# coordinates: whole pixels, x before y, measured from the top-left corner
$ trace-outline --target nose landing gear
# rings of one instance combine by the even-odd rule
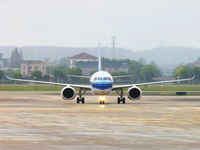
[[[105,97],[104,96],[100,96],[99,98],[100,102],[100,104],[103,104],[104,106],[105,102]]]
[[[100,100],[100,104],[105,104],[105,100]]]

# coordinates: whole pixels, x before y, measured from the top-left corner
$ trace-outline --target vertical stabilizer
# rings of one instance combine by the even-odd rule
[[[101,54],[100,45],[100,41],[99,43],[99,50],[98,63],[98,71],[101,71]]]

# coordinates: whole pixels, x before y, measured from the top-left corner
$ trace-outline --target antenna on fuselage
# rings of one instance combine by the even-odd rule
[[[99,50],[98,63],[98,71],[101,71],[101,54],[100,45],[100,41],[99,43]]]

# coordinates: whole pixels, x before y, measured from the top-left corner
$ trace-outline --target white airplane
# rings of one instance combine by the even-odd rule
[[[148,85],[159,84],[177,82],[194,80],[195,76],[191,77],[193,78],[174,80],[161,81],[155,82],[139,83],[135,84],[119,85],[113,85],[113,77],[108,72],[104,71],[101,70],[101,62],[100,51],[99,49],[98,66],[98,71],[91,76],[92,77],[80,76],[73,76],[76,77],[90,78],[90,85],[84,85],[70,84],[64,83],[48,82],[42,81],[28,80],[11,78],[7,76],[6,77],[11,80],[15,81],[19,81],[46,84],[64,86],[64,87],[61,91],[61,95],[64,100],[71,100],[75,98],[76,94],[74,87],[79,89],[79,93],[77,99],[77,103],[81,103],[79,102],[85,103],[85,100],[83,96],[87,91],[91,91],[92,93],[96,95],[100,95],[100,104],[105,104],[105,101],[104,96],[109,94],[113,91],[117,91],[116,92],[119,96],[117,100],[118,105],[122,102],[123,103],[125,103],[125,98],[123,92],[124,87],[125,88],[129,88],[128,89],[127,95],[130,100],[138,100],[140,99],[142,95],[142,91],[141,90],[138,86],[143,86]],[[116,76],[119,77],[124,77],[122,76]]]

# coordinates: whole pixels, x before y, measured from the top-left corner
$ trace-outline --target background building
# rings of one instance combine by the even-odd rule
[[[1,53],[0,54],[0,68],[8,68],[9,64],[9,59],[1,57],[4,55]]]
[[[108,73],[119,72],[124,72],[128,73],[128,64],[127,63],[117,62],[108,62],[104,64],[104,67],[105,71],[110,72]]]
[[[82,69],[82,74],[87,76],[91,75],[92,70],[93,71],[97,71],[98,69],[98,62],[96,61],[90,62],[92,61],[86,61],[88,62],[82,61],[80,61],[76,63],[76,68],[78,68]]]
[[[24,60],[26,61],[22,61],[21,66],[21,73],[23,77],[31,76],[32,72],[37,70],[42,72],[42,75],[46,74],[46,63],[42,61],[38,60]]]
[[[19,53],[17,48],[16,47],[14,51],[12,51],[12,52],[9,65],[9,68],[20,68],[21,64],[21,63],[23,60],[23,55],[22,51]]]
[[[85,75],[90,75],[91,71],[97,70],[98,64],[98,58],[94,56],[90,55],[86,53],[81,53],[79,54],[78,54],[74,56],[73,55],[70,59],[70,65],[71,69],[73,67],[82,69],[82,74]]]
[[[76,67],[76,63],[79,62],[97,62],[98,60],[98,58],[94,56],[90,55],[86,53],[81,53],[76,55],[75,55],[70,58],[70,67],[73,68],[71,67]]]

